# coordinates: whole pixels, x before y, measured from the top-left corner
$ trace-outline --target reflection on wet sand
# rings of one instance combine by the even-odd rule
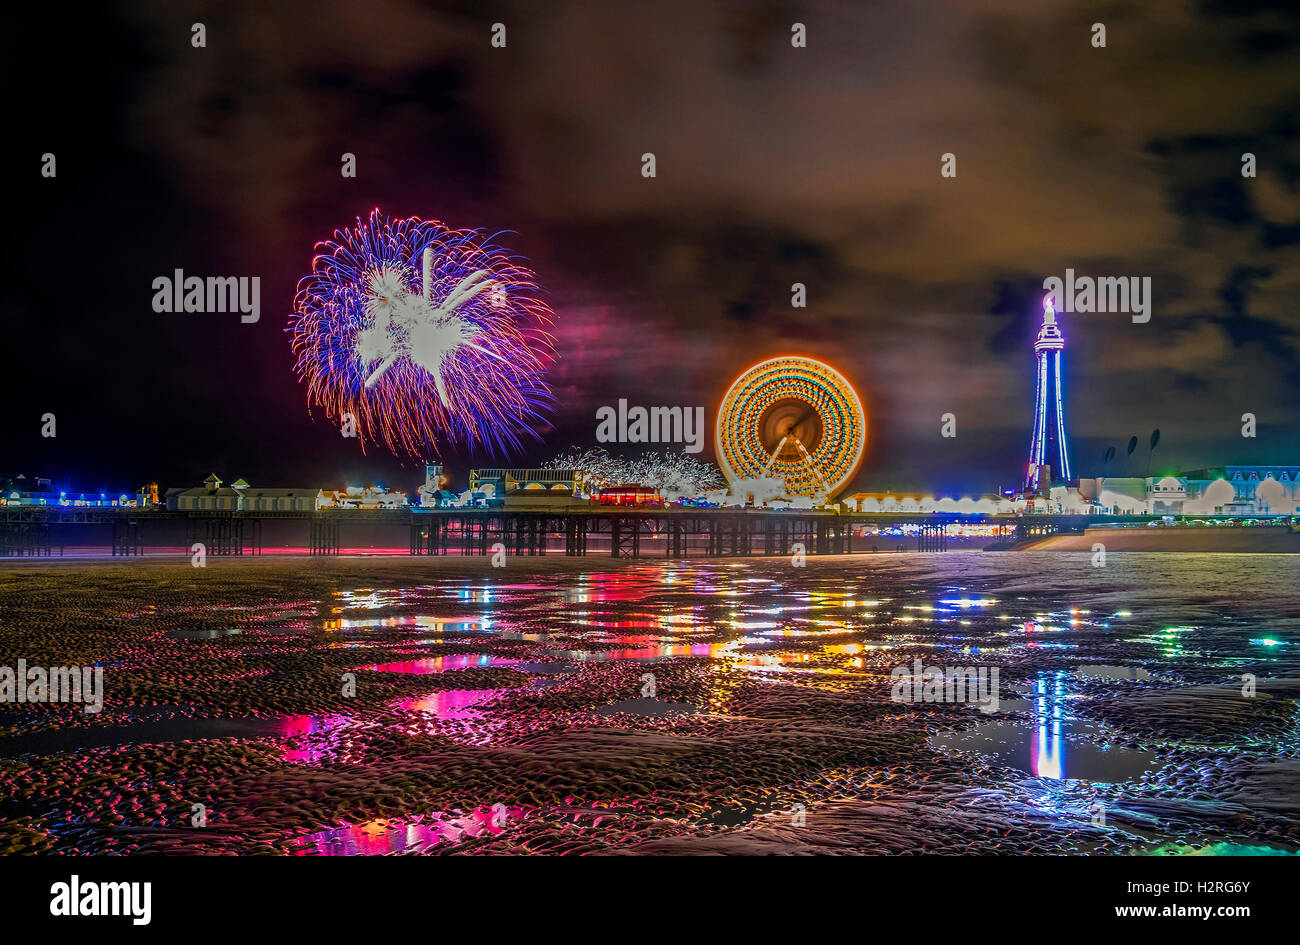
[[[905,846],[881,811],[911,817],[906,844],[939,852],[1147,852],[1173,840],[1286,849],[1300,845],[1300,805],[1291,786],[1253,797],[1244,777],[1285,785],[1300,747],[1297,565],[1287,559],[1256,573],[1249,595],[1211,559],[1181,556],[1182,584],[1143,590],[1141,555],[1108,569],[1104,580],[1070,556],[949,554],[926,560],[825,559],[798,570],[770,561],[640,563],[592,572],[593,563],[512,562],[508,579],[465,562],[410,565],[373,561],[316,574],[293,562],[212,574],[212,600],[199,607],[170,589],[168,572],[137,571],[119,588],[106,577],[92,606],[114,612],[65,627],[65,638],[108,668],[104,717],[90,720],[52,707],[8,707],[1,742],[11,809],[29,811],[41,842],[68,851],[120,852],[138,842],[111,827],[119,816],[160,831],[183,823],[188,797],[221,794],[229,831],[182,841],[241,851],[261,848],[332,855],[521,849],[564,852],[736,850],[873,852]],[[891,673],[920,659],[926,667],[996,667],[1004,688],[996,715],[952,701],[901,703],[891,697]],[[76,786],[101,768],[146,797],[78,792]],[[967,810],[968,835],[954,841],[952,817],[973,795],[986,807]],[[1261,679],[1259,697],[1249,702],[1235,695],[1242,672]],[[80,594],[80,577],[54,580],[50,597]],[[1103,830],[1088,815],[1098,798],[1116,811]],[[784,826],[775,811],[802,811],[809,827]]]

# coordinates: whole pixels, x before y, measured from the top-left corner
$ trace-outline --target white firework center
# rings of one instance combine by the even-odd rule
[[[365,383],[367,389],[373,387],[390,367],[404,357],[431,375],[443,406],[450,406],[443,373],[446,362],[465,346],[502,361],[507,360],[480,344],[482,328],[459,311],[465,304],[485,293],[489,293],[492,304],[499,308],[506,304],[505,287],[486,270],[478,270],[465,277],[440,302],[433,299],[433,249],[425,248],[422,260],[422,293],[409,290],[405,269],[385,265],[372,273],[369,280],[366,307],[368,325],[356,334],[355,350],[361,362],[370,372]]]

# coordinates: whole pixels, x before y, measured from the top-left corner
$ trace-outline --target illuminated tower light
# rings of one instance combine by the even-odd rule
[[[1040,488],[1041,467],[1049,461],[1056,475],[1068,482],[1071,478],[1063,412],[1063,396],[1061,358],[1065,343],[1056,320],[1056,314],[1049,295],[1044,302],[1043,320],[1034,347],[1037,362],[1034,428],[1026,480],[1026,489]]]

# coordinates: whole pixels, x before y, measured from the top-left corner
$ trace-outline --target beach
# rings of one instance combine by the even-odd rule
[[[503,569],[477,558],[209,558],[205,569],[171,557],[115,562],[19,561],[0,564],[0,665],[97,666],[104,671],[103,711],[74,704],[0,703],[0,844],[10,852],[339,855],[517,853],[1084,853],[1132,855],[1248,849],[1279,854],[1300,849],[1300,742],[1295,701],[1300,697],[1300,556],[1122,553],[1100,568],[1083,552],[872,554],[828,558],[653,561],[513,557]],[[998,705],[926,698],[915,668],[997,670]]]

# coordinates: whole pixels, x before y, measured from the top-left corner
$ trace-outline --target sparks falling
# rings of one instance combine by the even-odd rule
[[[681,451],[647,452],[635,458],[613,457],[603,448],[581,450],[573,449],[541,465],[544,469],[575,469],[583,471],[595,485],[602,487],[633,484],[651,486],[664,495],[674,494],[695,497],[723,487],[723,479],[717,467]]]
[[[317,245],[311,273],[299,282],[290,328],[298,376],[307,383],[309,402],[323,407],[327,416],[355,434],[364,450],[369,443],[382,441],[392,452],[420,458],[450,439],[508,454],[542,421],[551,398],[543,377],[552,358],[553,342],[547,329],[553,316],[530,272],[474,230],[453,230],[440,223],[413,218],[389,220],[376,208],[367,219]]]

